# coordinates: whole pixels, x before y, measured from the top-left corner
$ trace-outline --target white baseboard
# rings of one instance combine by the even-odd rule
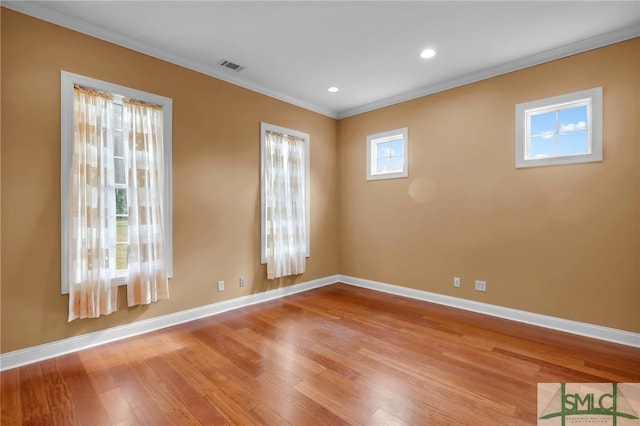
[[[0,371],[7,370],[107,343],[153,331],[236,309],[306,291],[338,282],[338,275],[323,278],[224,301],[132,323],[35,346],[0,354]]]
[[[445,295],[374,281],[342,275],[338,275],[338,280],[343,283],[383,292],[448,306],[533,325],[620,344],[640,348],[640,334],[581,322],[514,309]]]
[[[342,275],[335,275],[212,304],[128,324],[5,353],[0,355],[0,371],[7,370],[107,343],[240,308],[302,292],[340,282],[346,284],[475,312],[542,327],[640,348],[640,334],[554,317],[484,303],[385,283]]]

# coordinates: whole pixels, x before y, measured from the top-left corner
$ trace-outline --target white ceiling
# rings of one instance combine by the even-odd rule
[[[336,118],[348,116],[634,37],[640,36],[640,1],[551,1],[471,2],[291,1],[280,2],[206,1],[54,1],[46,2],[10,1],[3,6],[101,38]],[[245,66],[241,72],[234,72],[216,64],[223,59]],[[418,56],[428,46],[437,51],[435,58],[424,60]],[[339,93],[328,93],[328,86],[340,87]]]

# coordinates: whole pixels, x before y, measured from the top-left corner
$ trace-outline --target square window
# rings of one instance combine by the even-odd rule
[[[408,173],[407,149],[408,143],[408,128],[404,128],[367,136],[366,145],[367,158],[366,162],[367,172],[367,180],[387,179],[407,177]]]
[[[587,90],[529,102],[516,105],[516,168],[575,163],[602,161],[602,87]]]

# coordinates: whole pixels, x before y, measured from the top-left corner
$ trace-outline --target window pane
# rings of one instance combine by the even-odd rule
[[[588,134],[588,130],[583,130],[579,131],[575,131],[568,133],[563,133],[559,135],[559,155],[566,155],[585,154],[589,153]]]
[[[403,170],[404,162],[404,157],[394,157],[390,159],[390,165],[389,163],[390,170],[388,171],[393,172],[399,172]]]
[[[389,157],[391,154],[391,143],[389,142],[385,142],[383,143],[379,143],[376,145],[377,153],[377,158],[379,159],[383,159]]]
[[[376,169],[375,173],[377,174],[386,173],[389,171],[390,167],[390,161],[392,161],[388,158],[384,158],[380,159],[380,157],[377,161]]]
[[[560,126],[559,131],[562,132],[581,131],[587,129],[587,106],[580,106],[575,108],[565,109],[558,112],[559,116],[559,120]]]
[[[550,112],[544,113],[530,116],[530,136],[539,136],[552,137],[555,132],[556,128],[556,114],[555,110]]]
[[[569,164],[602,161],[602,86],[590,89],[516,104],[516,163],[516,168]]]
[[[128,267],[128,245],[122,244],[118,244],[120,245],[116,245],[116,270],[126,270]]]
[[[104,257],[104,261],[103,268],[108,269],[110,268],[110,260],[111,252],[109,249],[107,249],[103,251],[105,255]]]
[[[529,158],[539,158],[552,156],[556,156],[555,138],[550,138],[540,136],[536,137],[532,137],[530,145],[530,154]]]
[[[114,131],[114,155],[117,157],[123,157],[124,155],[122,132],[120,131]]]
[[[391,144],[391,149],[393,153],[392,155],[395,156],[404,156],[404,143],[402,139],[397,139],[399,140],[392,141]]]
[[[113,115],[114,123],[114,128],[117,129],[121,130],[122,128],[122,114],[123,108],[122,104],[113,103],[113,111],[114,117]]]
[[[118,188],[114,191],[116,191],[116,214],[128,214],[128,211],[126,195],[126,189],[122,188]]]
[[[120,184],[124,184],[126,183],[125,178],[125,170],[124,159],[120,159],[116,158],[114,159],[115,167],[115,183]]]
[[[128,217],[117,217],[116,222],[116,242],[128,242]]]

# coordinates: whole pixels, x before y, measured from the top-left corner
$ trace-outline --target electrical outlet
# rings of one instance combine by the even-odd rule
[[[222,280],[217,282],[217,288],[218,292],[220,292],[224,291],[224,281]]]
[[[239,279],[239,285],[240,287],[244,287],[246,284],[246,280],[244,276],[240,276]]]
[[[476,280],[475,283],[475,290],[480,291],[486,292],[487,290],[487,285],[486,281]]]
[[[453,283],[454,287],[458,288],[461,287],[461,279],[458,277],[454,277],[453,279]]]

